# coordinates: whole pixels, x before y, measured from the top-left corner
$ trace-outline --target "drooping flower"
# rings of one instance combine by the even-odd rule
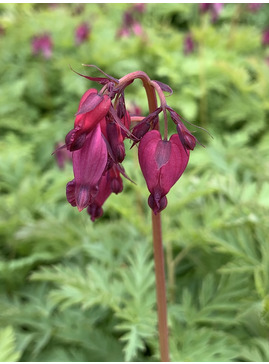
[[[247,3],[249,11],[253,12],[257,12],[262,6],[264,4],[260,3],[249,3],[248,5]]]
[[[79,45],[87,40],[88,40],[90,32],[90,27],[88,23],[82,23],[76,28],[75,33],[75,41],[76,45]]]
[[[162,140],[160,132],[156,130],[152,130],[145,135],[141,140],[138,149],[138,155],[140,166],[150,192],[151,193],[148,200],[149,205],[155,214],[159,212],[165,208],[167,204],[167,200],[166,196],[170,189],[175,184],[182,174],[187,166],[189,158],[189,150],[185,150],[177,134],[173,134],[169,140]]]
[[[42,54],[45,59],[47,59],[51,58],[52,54],[53,43],[52,40],[51,36],[47,33],[43,33],[45,34],[34,36],[32,39],[32,53],[35,55]]]
[[[262,34],[262,44],[265,46],[269,45],[269,28],[268,28],[264,30]]]
[[[184,39],[184,54],[187,55],[193,52],[195,47],[194,41],[191,33],[190,33],[186,35]]]
[[[78,210],[80,211],[87,207],[93,200],[98,190],[98,184],[106,167],[107,159],[107,150],[106,145],[102,137],[100,124],[98,124],[87,136],[84,144],[80,149],[73,152],[73,162],[74,180],[68,183],[66,191],[67,199],[72,206],[77,206]]]
[[[199,4],[200,8],[200,11],[203,13],[210,12],[211,16],[211,20],[212,22],[216,22],[218,19],[223,8],[223,3],[201,3]]]
[[[190,132],[185,126],[181,120],[181,118],[171,107],[167,107],[167,109],[170,113],[171,118],[176,125],[178,135],[182,144],[186,151],[187,150],[193,150],[196,145],[197,141],[197,140]]]
[[[78,111],[75,118],[74,127],[67,135],[65,139],[66,145],[68,150],[72,151],[80,149],[83,145],[86,139],[87,134],[93,130],[96,126],[106,115],[111,105],[111,101],[108,95],[100,95],[96,89],[90,89],[85,92],[80,101]]]
[[[103,86],[100,92],[95,89],[90,89],[85,92],[80,101],[73,128],[65,137],[65,146],[72,154],[74,179],[67,184],[66,189],[67,200],[80,211],[86,208],[93,221],[102,216],[103,212],[102,206],[111,193],[120,193],[123,188],[121,175],[130,180],[121,164],[125,158],[125,150],[124,139],[128,138],[133,141],[133,145],[138,144],[138,154],[140,166],[150,192],[148,203],[155,215],[167,206],[167,194],[183,173],[188,163],[190,151],[194,149],[197,140],[184,125],[179,115],[165,103],[165,97],[162,92],[173,93],[172,89],[167,85],[159,81],[150,81],[146,74],[144,80],[157,90],[162,104],[145,117],[135,115],[131,117],[126,108],[124,93],[125,88],[132,83],[134,79],[142,77],[140,71],[134,72],[118,80],[99,69],[106,77],[92,77],[78,74],[88,79],[99,83]],[[168,141],[166,136],[163,140],[160,133],[156,128],[159,122],[159,114],[163,111],[165,120],[165,135],[167,135],[167,110],[176,126],[178,134],[173,134]],[[64,148],[60,147],[56,152]]]
[[[141,15],[145,10],[145,4],[135,4],[132,6],[127,10],[123,13],[122,25],[121,26],[117,33],[117,37],[128,37],[132,35],[130,34],[133,34],[137,36],[142,36],[144,32],[144,31],[139,20],[137,19],[137,15],[141,16]]]

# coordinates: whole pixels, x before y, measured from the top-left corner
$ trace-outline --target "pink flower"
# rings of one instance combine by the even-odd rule
[[[107,150],[105,142],[102,137],[100,125],[98,124],[95,129],[90,132],[87,136],[84,145],[80,149],[73,152],[73,163],[74,179],[70,182],[67,185],[66,191],[67,199],[72,206],[77,206],[78,210],[81,211],[89,205],[93,201],[98,189],[98,184],[106,167],[107,159]]]
[[[193,52],[194,51],[194,47],[195,47],[193,38],[191,34],[192,33],[190,33],[186,35],[184,41],[184,54],[187,55]]]
[[[189,150],[185,150],[177,134],[172,135],[169,141],[165,140],[162,140],[160,132],[156,130],[152,130],[145,135],[141,140],[138,149],[138,154],[140,166],[150,192],[151,193],[148,200],[149,205],[155,213],[159,212],[167,206],[167,200],[166,196],[170,189],[178,180],[184,171],[188,163],[189,157]]]
[[[262,44],[265,46],[269,45],[269,28],[268,28],[264,30],[262,36]]]
[[[123,16],[122,25],[120,29],[119,29],[117,33],[117,37],[127,37],[131,36],[132,33],[137,36],[142,36],[143,34],[143,29],[140,22],[136,19],[137,17],[136,15],[140,13],[140,15],[145,11],[145,7],[142,5],[146,5],[144,4],[134,4],[134,5],[124,12]]]
[[[35,36],[33,37],[32,42],[32,52],[34,55],[41,54],[42,54],[45,59],[47,59],[51,58],[52,54],[52,50],[53,44],[51,36],[48,34],[42,34],[44,35]]]
[[[75,31],[75,41],[76,45],[78,45],[84,42],[88,39],[90,31],[90,27],[89,26],[87,23],[83,23],[77,27]]]
[[[65,139],[66,145],[68,150],[73,151],[81,148],[85,142],[87,134],[93,130],[100,121],[104,118],[108,111],[111,105],[111,101],[108,95],[99,95],[97,89],[90,89],[85,92],[80,101],[78,110],[74,124],[74,128],[67,134]]]
[[[261,8],[262,4],[263,3],[249,3],[248,5],[248,9],[252,12],[256,12]]]
[[[212,22],[216,22],[218,19],[223,7],[223,3],[200,3],[200,10],[202,13],[209,12],[211,13],[211,20]]]
[[[126,109],[124,89],[135,80],[134,75],[142,75],[139,71],[130,74],[120,80],[114,78],[100,70],[106,77],[93,77],[81,75],[86,78],[99,83],[103,86],[100,92],[95,89],[90,89],[85,92],[80,101],[73,128],[66,136],[65,140],[66,144],[56,150],[56,154],[61,152],[63,147],[72,153],[74,179],[67,183],[66,190],[67,199],[70,204],[77,207],[80,212],[86,207],[92,221],[102,216],[103,212],[102,206],[111,193],[119,194],[123,189],[123,185],[121,175],[130,180],[126,174],[121,164],[125,158],[125,151],[124,138],[132,139],[134,145],[139,143],[138,150],[139,163],[150,193],[148,204],[155,214],[167,207],[167,195],[171,188],[181,176],[188,164],[190,151],[195,148],[197,140],[184,125],[179,115],[165,103],[160,93],[161,105],[145,117],[134,116],[132,122],[137,124],[130,130],[131,118],[129,113]],[[159,121],[159,114],[163,112],[167,114],[167,110],[176,126],[178,134],[173,134],[169,140],[166,138],[162,139],[160,132],[156,128]],[[157,91],[173,92],[169,86],[159,81],[151,81],[152,87],[156,87]],[[167,125],[165,135],[167,134]]]

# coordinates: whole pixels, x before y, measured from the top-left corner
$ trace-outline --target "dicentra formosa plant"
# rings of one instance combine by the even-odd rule
[[[148,204],[152,210],[153,236],[157,298],[161,361],[169,361],[168,334],[166,315],[166,303],[165,280],[160,213],[167,205],[167,194],[171,188],[181,176],[188,164],[190,151],[194,149],[197,140],[190,132],[182,122],[182,117],[167,104],[164,92],[172,93],[172,89],[168,85],[152,80],[142,71],[133,72],[119,79],[110,76],[95,66],[89,65],[89,67],[96,67],[106,77],[92,77],[78,74],[103,86],[99,92],[95,89],[90,89],[85,92],[80,101],[73,128],[65,137],[65,147],[72,152],[74,179],[67,183],[66,192],[68,202],[80,211],[86,208],[92,221],[102,216],[103,212],[102,206],[111,193],[120,193],[123,189],[122,176],[128,178],[122,165],[125,157],[125,150],[124,139],[130,139],[133,145],[138,144],[138,156],[140,166],[150,193],[148,200]],[[136,116],[130,116],[126,108],[124,90],[136,79],[141,79],[146,92],[149,106],[149,113],[146,117]],[[168,113],[176,126],[177,131],[168,140]],[[164,135],[162,136],[159,130],[159,115],[163,113],[164,127]],[[160,107],[157,103],[157,94],[160,101]]]

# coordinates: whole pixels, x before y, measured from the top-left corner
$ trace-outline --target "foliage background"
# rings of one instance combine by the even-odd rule
[[[133,4],[0,4],[0,192],[0,361],[159,361],[156,325],[156,313],[150,218],[147,202],[148,191],[138,166],[135,150],[130,150],[124,166],[136,185],[124,180],[124,193],[110,197],[104,208],[104,217],[92,224],[85,212],[80,214],[66,202],[65,185],[72,177],[72,166],[66,162],[64,170],[59,169],[51,152],[71,128],[80,97],[88,88],[96,86],[70,71],[69,65],[79,72],[91,74],[93,70],[82,68],[81,63],[95,64],[116,78],[138,69],[148,72],[150,77],[167,83],[175,90],[168,103],[188,120],[208,130],[214,138],[190,126],[206,149],[199,146],[191,153],[190,163],[184,175],[168,195],[169,204],[162,217],[167,268],[167,279],[171,356],[173,361],[269,361],[268,333],[269,317],[269,179],[269,136],[268,132],[269,90],[268,47],[262,43],[262,33],[269,25],[269,6],[265,3],[258,11],[251,11],[247,4],[225,4],[216,22],[212,22],[210,13],[201,14],[198,4],[146,4],[144,12],[134,14],[143,29],[141,36],[131,32],[128,37],[117,37],[126,10],[130,10]],[[31,53],[31,37],[48,31],[53,40],[52,56],[48,59]],[[146,115],[147,103],[140,82],[130,86],[128,94],[129,106],[136,102]],[[90,39],[79,45],[74,44],[75,28],[85,21],[91,25]],[[184,54],[184,39],[190,32],[196,45],[191,53]]]

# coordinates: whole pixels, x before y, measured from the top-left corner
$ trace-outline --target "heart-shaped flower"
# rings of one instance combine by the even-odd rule
[[[138,154],[140,166],[149,190],[151,194],[148,201],[149,205],[155,213],[159,212],[165,208],[167,204],[166,196],[170,189],[178,180],[184,171],[188,163],[189,157],[189,151],[184,148],[179,138],[178,134],[173,134],[169,140],[162,140],[160,132],[156,130],[153,130],[149,132],[141,139],[138,150]]]

